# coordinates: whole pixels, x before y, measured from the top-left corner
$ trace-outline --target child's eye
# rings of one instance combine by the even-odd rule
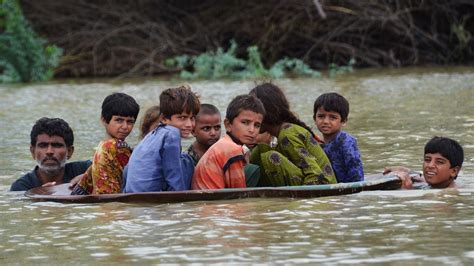
[[[207,126],[203,127],[202,130],[206,132],[209,131],[210,131],[211,127]]]

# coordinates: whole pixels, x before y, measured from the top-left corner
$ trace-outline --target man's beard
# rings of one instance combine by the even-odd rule
[[[48,175],[53,175],[57,174],[60,170],[64,168],[67,160],[67,157],[63,157],[65,158],[61,161],[58,160],[54,158],[48,157],[46,159],[45,157],[42,161],[38,160],[37,159],[37,164],[40,169]],[[53,165],[45,165],[44,162],[48,160],[53,160],[57,162],[57,164]]]

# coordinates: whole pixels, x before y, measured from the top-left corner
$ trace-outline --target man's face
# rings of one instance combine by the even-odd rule
[[[73,147],[67,147],[63,138],[59,136],[50,136],[47,134],[41,134],[37,136],[36,146],[30,146],[30,151],[34,160],[36,160],[38,165],[41,170],[48,171],[54,171],[59,170],[65,166],[66,162],[71,156],[73,152]]]

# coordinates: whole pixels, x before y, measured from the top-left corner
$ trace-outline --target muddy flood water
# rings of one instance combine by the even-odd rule
[[[344,95],[351,104],[349,120],[345,130],[357,137],[366,174],[379,173],[387,165],[401,165],[421,170],[424,143],[434,135],[448,136],[459,141],[464,146],[465,160],[458,181],[462,188],[441,190],[377,191],[341,196],[306,199],[248,199],[167,204],[131,204],[127,203],[69,204],[50,202],[35,202],[18,193],[8,192],[11,182],[36,166],[29,152],[29,133],[34,122],[41,117],[60,117],[68,121],[75,133],[75,151],[72,160],[90,159],[104,132],[99,120],[101,101],[112,92],[124,92],[133,96],[144,110],[158,102],[158,97],[163,89],[180,84],[180,81],[145,79],[128,80],[56,81],[44,84],[6,85],[0,86],[0,206],[0,264],[153,264],[164,263],[189,264],[228,263],[251,264],[352,264],[357,263],[395,265],[418,264],[443,265],[473,265],[474,259],[474,68],[412,68],[399,70],[362,70],[332,79],[287,79],[273,81],[283,88],[295,112],[317,131],[312,120],[312,105],[317,96],[324,92],[335,91]],[[189,82],[201,96],[201,102],[215,104],[224,116],[227,105],[235,95],[247,93],[255,85],[255,81],[197,81]],[[138,126],[127,140],[133,146],[137,144]],[[183,140],[183,147],[189,146],[193,139]]]

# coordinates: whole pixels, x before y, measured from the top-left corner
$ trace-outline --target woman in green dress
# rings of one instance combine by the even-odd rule
[[[262,133],[267,132],[278,139],[277,145],[273,148],[265,144],[257,144],[252,151],[250,162],[258,165],[262,168],[259,186],[289,186],[306,185],[333,184],[337,182],[329,160],[317,140],[316,136],[306,124],[300,120],[290,111],[289,104],[284,94],[280,88],[271,83],[265,83],[254,88],[249,93],[261,100],[266,110],[266,114],[264,118],[260,132]]]

